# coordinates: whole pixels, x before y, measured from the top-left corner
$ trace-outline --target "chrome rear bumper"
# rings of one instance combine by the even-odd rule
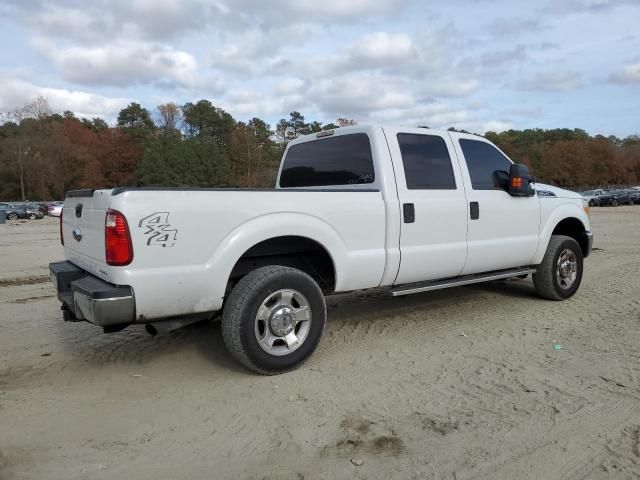
[[[135,301],[131,287],[112,285],[80,269],[68,261],[51,263],[49,266],[51,279],[57,291],[58,298],[63,305],[63,309],[69,310],[78,320],[86,320],[99,326],[106,327],[133,323],[135,316]]]

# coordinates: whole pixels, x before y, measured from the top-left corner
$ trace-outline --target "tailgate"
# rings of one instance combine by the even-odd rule
[[[68,192],[64,201],[62,227],[64,242],[65,255],[68,260],[91,273],[98,275],[104,273],[105,261],[105,218],[111,196],[111,190],[78,190]]]

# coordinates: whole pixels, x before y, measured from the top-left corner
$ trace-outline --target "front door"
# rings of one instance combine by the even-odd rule
[[[462,273],[469,274],[529,265],[538,247],[540,222],[540,206],[538,197],[513,197],[502,189],[496,186],[493,173],[497,170],[509,171],[511,161],[493,145],[481,137],[455,133],[450,134],[461,164],[469,201],[468,242],[468,252],[466,264]]]
[[[393,163],[400,206],[401,224],[400,247],[401,261],[395,285],[457,276],[463,271],[467,254],[467,206],[460,167],[456,159],[449,134],[436,134],[426,129],[412,128],[405,129],[384,128]]]

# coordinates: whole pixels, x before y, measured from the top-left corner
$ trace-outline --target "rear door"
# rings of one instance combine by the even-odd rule
[[[412,129],[384,128],[393,163],[402,218],[400,241],[401,262],[395,284],[401,284],[457,276],[464,268],[467,252],[467,207],[460,168],[455,156],[450,137],[446,134],[440,135],[425,129]]]
[[[490,142],[479,136],[455,133],[450,135],[459,158],[466,187],[469,204],[468,237],[468,252],[467,261],[462,274],[470,274],[529,265],[537,249],[539,239],[540,213],[539,198],[535,195],[531,197],[513,197],[496,185],[493,173],[497,170],[508,171],[512,162]]]

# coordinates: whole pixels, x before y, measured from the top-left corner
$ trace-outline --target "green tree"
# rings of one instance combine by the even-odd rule
[[[289,140],[294,139],[301,135],[307,133],[308,126],[305,122],[305,118],[299,111],[294,111],[290,113],[288,136]]]
[[[139,133],[147,133],[155,127],[148,110],[137,103],[133,102],[119,112],[117,119],[117,123],[119,127],[126,128]]]
[[[222,109],[216,107],[209,101],[203,99],[194,104],[190,102],[186,104],[182,107],[186,132],[189,137],[213,137],[219,143],[224,146],[228,145],[231,136],[236,126],[236,122],[230,114]]]
[[[182,139],[177,136],[163,136],[148,143],[138,167],[138,180],[141,185],[160,186],[217,187],[230,186],[231,163],[229,155],[213,137],[193,138]]]

